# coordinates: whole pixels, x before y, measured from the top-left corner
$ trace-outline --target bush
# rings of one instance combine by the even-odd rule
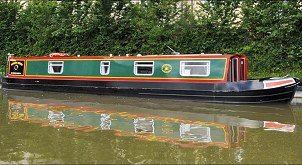
[[[31,0],[26,5],[18,1],[0,1],[0,46],[1,61],[5,64],[5,55],[9,52],[19,56],[30,55],[43,55],[53,52],[63,51],[70,54],[93,55],[107,55],[112,53],[116,55],[135,54],[170,54],[169,46],[182,54],[197,53],[241,53],[249,56],[251,76],[264,75],[269,76],[273,73],[293,73],[301,68],[302,60],[301,38],[302,22],[301,2],[297,0],[285,1],[239,0],[227,0],[223,1],[211,0],[199,4],[198,10],[193,10],[189,3],[178,0],[146,0],[140,4],[133,4],[128,0],[105,0],[65,1]]]

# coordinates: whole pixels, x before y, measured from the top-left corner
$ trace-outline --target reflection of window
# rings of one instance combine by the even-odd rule
[[[210,61],[181,61],[180,64],[180,75],[183,76],[209,76],[210,74]]]
[[[135,133],[154,133],[154,121],[153,119],[143,118],[136,118],[138,119],[134,119],[133,124],[134,122],[134,127]]]
[[[63,61],[49,61],[48,64],[48,73],[51,74],[61,74],[63,73],[63,69],[64,63]]]
[[[149,76],[153,75],[154,67],[154,61],[135,61],[134,64],[134,74],[137,75],[142,75]]]
[[[110,61],[101,61],[100,68],[100,74],[103,75],[109,75],[110,69]]]
[[[203,142],[211,142],[210,128],[208,127],[203,126],[195,124],[185,124],[181,123],[180,128],[180,135],[181,139],[188,141]]]
[[[64,125],[64,118],[65,116],[63,112],[49,111],[48,117],[49,121],[49,125],[56,127],[63,127]]]
[[[62,112],[49,111],[49,113],[48,118],[50,122],[60,121],[64,121],[64,117],[65,117],[64,113]]]
[[[101,114],[100,120],[101,120],[100,126],[102,130],[110,130],[111,123],[110,114]]]
[[[12,120],[20,120],[25,121],[23,120],[28,120],[28,115],[27,108],[22,105],[13,104],[9,106],[9,119]]]

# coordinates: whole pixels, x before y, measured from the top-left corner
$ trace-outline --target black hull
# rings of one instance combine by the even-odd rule
[[[63,92],[89,93],[94,94],[119,95],[134,96],[171,98],[197,100],[206,102],[242,104],[281,103],[290,103],[293,98],[298,85],[296,84],[289,85],[276,88],[264,89],[262,83],[257,80],[253,80],[241,82],[225,83],[206,83],[202,84],[194,83],[184,83],[162,82],[121,82],[99,81],[62,80],[43,80],[19,79],[3,77],[2,80],[2,87],[9,89],[34,90],[46,91]]]

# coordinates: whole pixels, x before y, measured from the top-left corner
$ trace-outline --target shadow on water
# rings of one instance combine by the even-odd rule
[[[292,110],[292,106],[267,106],[211,104],[188,101],[173,100],[150,98],[124,97],[71,94],[31,91],[3,90],[2,95],[2,105],[0,134],[10,132],[8,136],[0,141],[7,140],[12,147],[14,152],[8,150],[9,146],[1,146],[8,148],[0,154],[0,163],[14,162],[37,163],[45,162],[50,163],[251,163],[259,161],[252,158],[253,153],[243,153],[246,149],[250,152],[254,151],[248,142],[251,137],[251,142],[262,147],[263,144],[257,144],[258,138],[273,137],[280,134],[294,134],[297,130],[296,122]],[[9,157],[4,157],[4,153],[20,153],[20,158],[13,154]],[[261,158],[269,163],[282,161],[271,159]],[[294,159],[289,161],[296,163],[301,161]],[[16,144],[11,144],[13,138]],[[40,149],[44,145],[45,149]],[[214,156],[211,154],[219,154]]]

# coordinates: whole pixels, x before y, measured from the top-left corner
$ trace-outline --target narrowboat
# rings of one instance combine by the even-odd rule
[[[8,58],[8,71],[7,75],[2,77],[2,87],[11,89],[42,90],[62,92],[75,92],[101,94],[105,94],[155,97],[189,99],[208,102],[225,103],[239,103],[248,104],[271,103],[289,103],[293,98],[300,81],[294,77],[266,78],[254,80],[248,80],[248,60],[246,55],[230,54],[194,54],[172,55],[150,55],[102,56],[70,56],[64,53],[53,53],[46,56],[17,57],[10,55]]]

